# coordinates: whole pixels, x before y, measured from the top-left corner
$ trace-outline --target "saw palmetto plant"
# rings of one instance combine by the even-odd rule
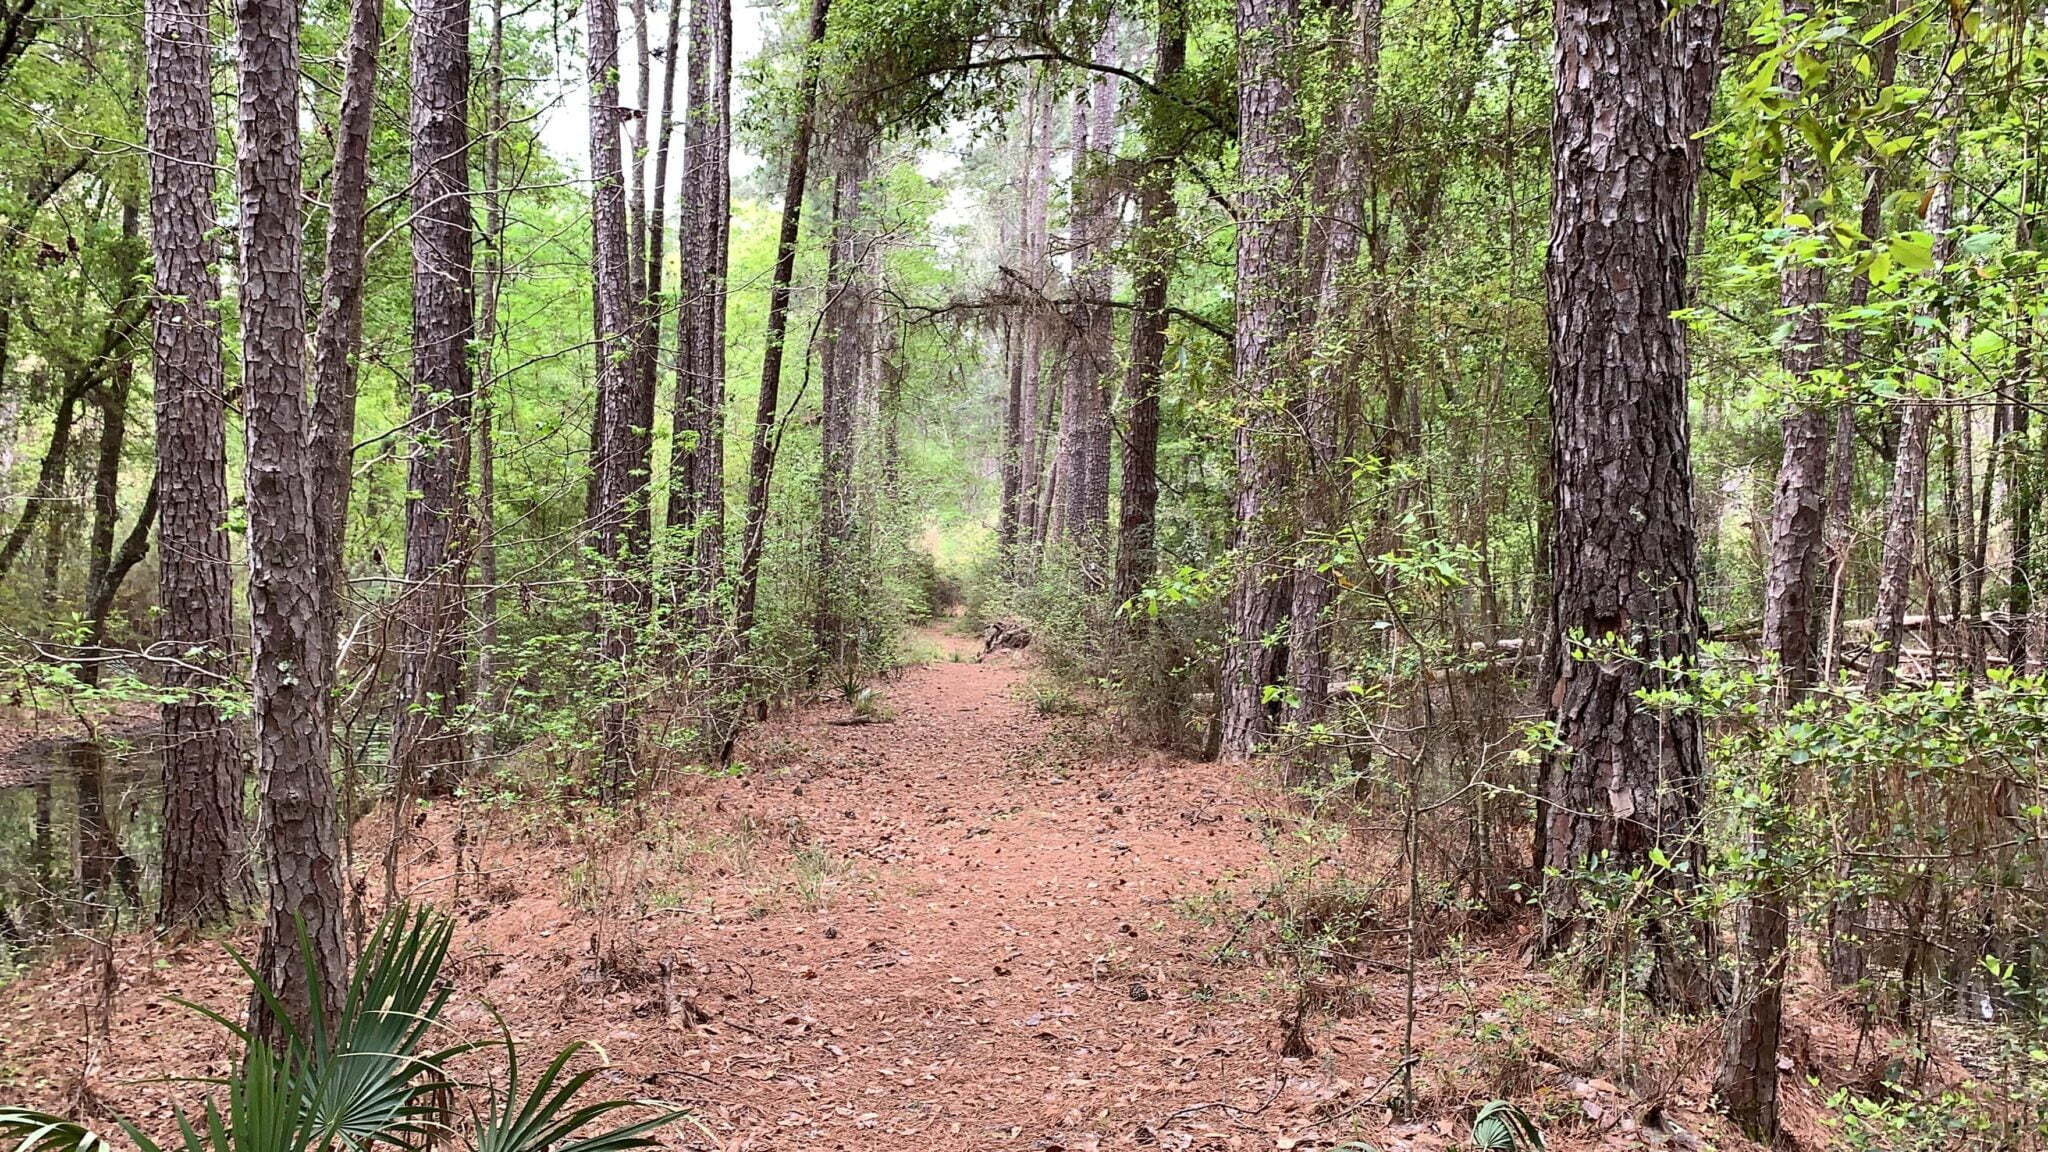
[[[441,976],[452,936],[452,922],[432,909],[397,909],[387,916],[368,941],[338,1007],[316,1003],[307,1029],[287,1029],[283,1045],[275,1045],[212,1009],[187,1004],[233,1031],[245,1048],[235,1073],[220,1079],[196,1112],[177,1111],[174,1132],[150,1133],[125,1118],[118,1122],[121,1136],[143,1152],[358,1152],[371,1147],[464,1149],[474,1152],[618,1152],[654,1146],[653,1132],[687,1118],[684,1112],[655,1102],[619,1099],[579,1100],[597,1070],[568,1070],[581,1045],[566,1046],[530,1083],[522,1082],[517,1044],[503,1028],[498,1039],[433,1046],[451,990]],[[9,1152],[113,1152],[116,1140],[76,1120],[0,1105],[0,1136]],[[450,1067],[459,1055],[493,1052],[503,1060],[502,1082],[470,1083]],[[648,1114],[620,1125],[619,1114],[631,1108]],[[274,998],[243,961],[261,997]]]

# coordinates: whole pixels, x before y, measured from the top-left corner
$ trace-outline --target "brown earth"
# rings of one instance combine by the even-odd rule
[[[687,1103],[704,1125],[671,1134],[677,1147],[726,1149],[1325,1148],[1361,1138],[1382,1149],[1465,1147],[1473,1109],[1493,1096],[1519,1101],[1563,1148],[1737,1146],[1697,1104],[1714,1037],[1704,1027],[1655,1029],[1607,1019],[1518,958],[1515,938],[1472,940],[1423,964],[1416,977],[1416,1114],[1394,1117],[1406,1001],[1401,945],[1350,973],[1296,983],[1282,966],[1219,958],[1233,947],[1278,956],[1262,914],[1286,807],[1247,785],[1242,771],[1120,747],[1102,720],[1049,718],[1030,702],[1028,654],[974,662],[974,642],[931,631],[941,655],[879,687],[879,722],[859,723],[844,703],[818,703],[757,728],[741,748],[750,770],[723,778],[679,773],[611,828],[536,795],[441,805],[423,818],[400,852],[405,894],[457,910],[454,1028],[488,1035],[495,1011],[534,1057],[570,1040],[590,1043],[606,1092]],[[165,1078],[220,1074],[231,1057],[225,1034],[171,998],[236,1010],[245,988],[218,940],[172,944],[129,933],[107,948],[72,946],[0,994],[0,1100],[139,1117],[150,1129],[200,1088]],[[357,827],[358,859],[377,862],[388,817],[371,816]],[[1285,1025],[1306,1002],[1305,1056],[1282,1057]],[[1811,1098],[1787,1106],[1810,1129]]]

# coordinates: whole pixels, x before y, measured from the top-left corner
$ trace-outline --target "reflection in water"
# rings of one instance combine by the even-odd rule
[[[0,977],[9,974],[26,951],[64,932],[140,922],[153,902],[158,858],[160,794],[158,757],[143,750],[81,740],[41,745],[25,759],[8,765],[10,786],[0,787]]]

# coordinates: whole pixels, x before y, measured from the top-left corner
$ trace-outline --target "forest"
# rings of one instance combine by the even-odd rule
[[[0,1141],[23,1152],[743,1149],[1841,1149],[1851,1152],[2048,1149],[2048,427],[2047,262],[2048,11],[1998,0],[520,0],[0,0]]]

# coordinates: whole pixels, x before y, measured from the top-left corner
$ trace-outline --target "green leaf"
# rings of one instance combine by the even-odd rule
[[[1908,232],[1893,238],[1888,247],[1891,261],[1903,269],[1915,272],[1923,272],[1933,269],[1933,238],[1926,232]]]
[[[49,1114],[13,1107],[0,1107],[0,1137],[10,1141],[19,1138],[19,1143],[13,1145],[9,1152],[112,1152],[112,1144],[80,1123]]]

